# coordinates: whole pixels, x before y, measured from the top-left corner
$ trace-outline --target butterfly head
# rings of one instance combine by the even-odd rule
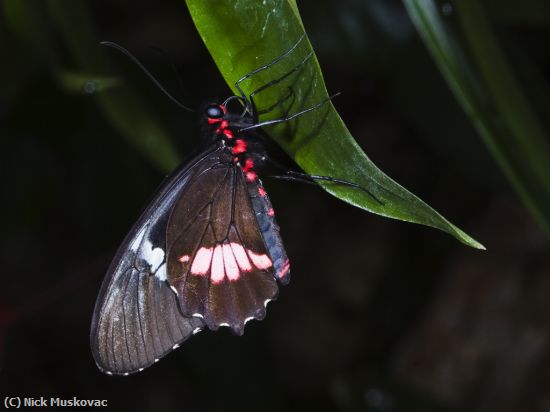
[[[221,104],[209,104],[205,110],[205,114],[209,124],[218,123],[222,121],[227,112],[227,110],[225,106]]]
[[[217,102],[211,102],[205,105],[202,111],[202,121],[203,127],[206,127],[208,131],[207,135],[211,135],[210,133],[215,132],[212,134],[224,142],[224,144],[232,146],[234,138],[239,132],[240,129],[250,125],[250,116],[246,116],[246,109],[243,113],[241,107],[238,114],[228,108],[228,104],[233,100],[238,100],[234,95],[221,103]]]
[[[212,125],[222,123],[225,119],[227,112],[226,106],[222,104],[212,103],[205,106],[204,111],[204,115],[208,123],[208,124]]]

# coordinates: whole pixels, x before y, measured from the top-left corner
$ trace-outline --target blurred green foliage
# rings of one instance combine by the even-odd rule
[[[548,234],[550,234],[550,153],[549,130],[539,116],[548,113],[546,108],[550,107],[550,95],[546,94],[543,101],[538,101],[538,109],[514,72],[508,56],[503,51],[487,14],[494,10],[500,18],[510,21],[510,5],[498,3],[488,4],[486,9],[479,1],[465,0],[456,2],[425,0],[404,0],[409,12],[433,57],[445,76],[450,86],[498,164],[528,208]],[[547,2],[529,0],[522,4],[514,22],[534,19],[542,24],[549,10]],[[540,90],[549,89],[538,73],[540,84],[533,86]],[[525,58],[524,64],[529,65],[532,72],[536,72],[535,67]]]
[[[170,171],[178,164],[179,158],[167,133],[155,115],[130,88],[124,87],[111,89],[118,82],[111,77],[112,69],[104,50],[101,50],[88,3],[65,0],[49,0],[36,5],[25,2],[3,1],[5,17],[9,26],[29,46],[43,57],[54,77],[64,89],[75,88],[75,83],[82,83],[84,88],[88,85],[89,91],[95,95],[98,105],[115,128],[156,166],[165,171]],[[64,69],[58,47],[54,47],[54,38],[60,38],[73,67],[80,71],[68,75]],[[86,73],[95,73],[91,75],[86,79]],[[109,93],[98,93],[109,89]]]

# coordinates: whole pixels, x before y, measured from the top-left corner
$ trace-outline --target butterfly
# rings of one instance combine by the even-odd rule
[[[253,94],[282,80],[287,74],[246,96],[239,87],[242,81],[260,71],[268,68],[294,50],[303,38],[276,59],[241,78],[236,85],[241,95],[231,97],[222,102],[210,102],[201,109],[201,133],[205,146],[198,155],[181,166],[167,178],[122,243],[108,269],[97,299],[91,326],[91,349],[97,365],[101,371],[109,374],[126,375],[140,371],[156,362],[191,336],[206,328],[215,330],[223,326],[242,336],[247,321],[264,319],[268,302],[277,299],[278,284],[286,285],[290,278],[290,265],[268,195],[258,175],[268,158],[265,148],[265,136],[260,127],[287,121],[317,108],[325,102],[284,118],[259,122],[256,108],[252,98]],[[290,172],[282,178],[311,181],[312,176]],[[147,70],[128,51],[113,43],[104,42],[109,46],[116,48],[128,55],[148,74]],[[229,109],[229,102],[241,101],[244,110],[236,112]]]
[[[259,175],[267,163],[283,168],[269,157],[266,150],[267,137],[261,127],[286,122],[319,108],[335,96],[331,96],[313,106],[282,118],[259,122],[259,115],[267,113],[294,97],[292,89],[276,103],[264,110],[257,110],[253,99],[254,95],[279,83],[307,63],[314,53],[309,53],[300,63],[283,75],[258,88],[247,96],[239,84],[259,72],[269,68],[294,51],[304,39],[305,34],[289,49],[269,63],[243,76],[234,84],[239,93],[221,102],[208,102],[199,111],[203,148],[194,158],[183,164],[166,179],[124,240],[115,255],[101,287],[93,314],[90,337],[92,353],[99,369],[107,374],[128,375],[145,369],[176,348],[191,336],[206,328],[216,330],[220,327],[228,327],[237,335],[243,335],[246,322],[265,318],[267,304],[277,298],[278,285],[286,285],[290,279],[290,266],[271,203]],[[368,190],[354,183],[330,177],[311,175],[286,169],[285,174],[271,177],[316,184],[319,180],[363,190],[377,202],[383,203]],[[139,61],[124,48],[112,42],[103,42],[127,55],[147,74],[168,97],[183,109],[190,110],[170,95]],[[229,110],[229,105],[233,101],[241,102],[240,111]]]

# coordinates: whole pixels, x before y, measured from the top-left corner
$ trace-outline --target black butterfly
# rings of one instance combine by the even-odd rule
[[[201,126],[206,145],[203,151],[168,177],[121,245],[108,270],[96,303],[91,330],[91,348],[98,367],[108,374],[128,374],[142,370],[157,361],[192,335],[207,327],[213,331],[224,325],[240,336],[248,320],[265,318],[267,303],[277,298],[279,281],[283,286],[289,282],[290,268],[271,204],[257,172],[270,160],[265,151],[265,137],[260,128],[267,125],[281,123],[320,107],[332,97],[312,107],[281,119],[259,122],[258,116],[292,97],[292,92],[264,112],[256,110],[253,95],[279,82],[309,60],[311,53],[300,64],[280,78],[274,80],[247,96],[241,91],[240,82],[269,67],[292,52],[304,38],[303,36],[294,46],[276,59],[241,78],[235,85],[241,96],[233,96],[221,103],[209,103],[202,109]],[[279,178],[309,182],[324,180],[360,188],[355,184],[332,178],[288,171]],[[233,100],[241,101],[245,109],[240,113],[232,113],[227,106]],[[109,46],[116,48],[129,56],[148,74],[147,70],[127,51],[114,43],[104,42]],[[160,88],[179,105],[187,109],[166,92],[156,80]]]

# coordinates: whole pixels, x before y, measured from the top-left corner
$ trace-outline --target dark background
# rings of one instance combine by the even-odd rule
[[[550,243],[515,195],[459,107],[417,35],[400,1],[301,2],[303,20],[321,63],[329,91],[344,93],[334,103],[358,142],[380,168],[484,244],[488,251],[477,251],[436,230],[374,216],[337,200],[318,188],[285,182],[266,181],[292,264],[292,281],[269,306],[265,321],[248,323],[244,337],[234,337],[226,330],[201,333],[152,368],[127,378],[105,376],[96,368],[89,349],[89,326],[97,292],[112,255],[164,175],[119,134],[89,94],[64,91],[54,79],[46,54],[13,32],[0,14],[0,116],[1,190],[0,396],[107,399],[112,410],[201,411],[339,410],[344,411],[550,411]],[[174,93],[191,106],[210,96],[225,97],[230,93],[196,32],[183,0],[149,1],[86,1],[99,39],[120,42],[139,56]],[[198,142],[195,117],[175,107],[130,63],[109,50],[125,87],[134,89],[166,127],[183,158]],[[548,79],[550,73],[549,24],[530,26],[494,19],[502,44],[523,48]],[[182,74],[182,90],[166,59],[151,51],[150,46],[160,47],[173,57]],[[60,35],[53,45],[67,69],[72,64]],[[42,2],[28,1],[39,12]]]

